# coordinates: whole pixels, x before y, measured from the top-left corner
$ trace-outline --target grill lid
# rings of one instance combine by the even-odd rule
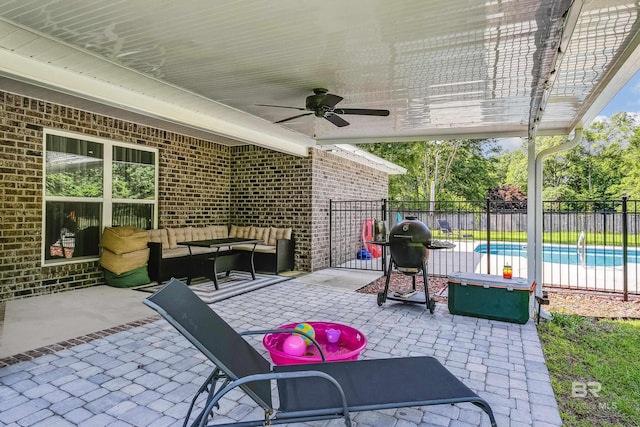
[[[391,229],[389,237],[389,244],[390,252],[396,265],[399,269],[406,268],[411,269],[422,268],[425,257],[427,248],[431,243],[432,233],[426,225],[413,216],[407,216],[406,219],[398,223]]]

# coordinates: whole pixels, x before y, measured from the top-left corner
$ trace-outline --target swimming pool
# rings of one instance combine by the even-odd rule
[[[585,247],[585,265],[589,267],[617,267],[623,265],[622,248],[607,248]],[[557,263],[571,265],[581,265],[581,260],[578,252],[576,246],[565,246],[543,245],[543,262]],[[490,254],[509,256],[527,257],[527,247],[525,243],[492,243],[490,246]],[[628,248],[628,263],[636,263],[640,254],[636,248]],[[475,252],[487,254],[487,244],[480,244],[474,250]]]

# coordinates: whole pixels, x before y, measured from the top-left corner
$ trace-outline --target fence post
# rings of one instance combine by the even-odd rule
[[[329,268],[333,267],[332,256],[332,250],[333,234],[332,230],[333,216],[333,201],[331,198],[329,201],[329,256]]]
[[[486,200],[486,205],[487,227],[486,225],[487,233],[487,241],[486,245],[487,249],[487,274],[491,274],[490,259],[490,248],[491,240],[490,236],[491,232],[490,220],[491,220],[490,216],[491,212],[490,204],[490,200],[488,197]]]
[[[624,291],[623,300],[628,301],[628,236],[628,215],[627,204],[628,196],[622,196],[622,230],[623,272],[623,293]]]
[[[387,220],[387,207],[388,209],[387,203],[387,199],[383,198],[382,201],[382,213],[381,211],[382,216],[382,220],[385,221]]]
[[[381,261],[383,274],[386,276],[387,275],[386,258],[386,245],[382,245],[382,259]],[[383,197],[382,202],[382,219],[386,225],[387,217],[388,219],[387,211],[389,207],[387,203],[387,199]],[[388,230],[385,230],[385,234],[384,238],[386,241],[387,237]]]

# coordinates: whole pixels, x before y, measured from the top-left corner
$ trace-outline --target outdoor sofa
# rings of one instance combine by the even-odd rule
[[[255,245],[254,261],[255,271],[277,274],[283,271],[292,270],[294,266],[294,240],[291,228],[283,228],[269,227],[212,225],[214,226],[198,227],[163,228],[148,231],[149,237],[148,246],[150,250],[148,266],[149,278],[160,283],[174,277],[195,277],[202,276],[209,277],[213,274],[212,264],[210,260],[217,248],[188,247],[178,244],[189,241],[217,239],[235,237],[261,240],[262,243]],[[235,254],[241,256],[241,263],[247,267],[242,269],[249,271],[248,265],[251,261],[251,253],[254,249],[254,245],[235,245],[219,249],[225,254]]]

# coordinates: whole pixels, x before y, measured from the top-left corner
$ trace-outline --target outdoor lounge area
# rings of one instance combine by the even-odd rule
[[[134,227],[153,234],[159,230],[241,226],[285,230],[288,238],[276,235],[253,264],[261,240],[242,236],[251,247],[251,256],[235,248],[218,254],[219,242],[186,239],[163,248],[162,242],[135,250],[154,254],[120,275],[150,267],[159,283],[177,274],[213,278],[212,294],[218,293],[217,272],[268,273],[279,281],[228,298],[205,301],[235,331],[262,330],[297,322],[336,322],[357,329],[368,339],[359,359],[423,358],[468,397],[485,400],[492,411],[472,403],[414,397],[429,406],[399,407],[383,402],[348,417],[359,427],[486,426],[493,412],[497,426],[558,426],[563,425],[536,329],[525,311],[523,324],[450,314],[446,304],[409,304],[356,292],[383,273],[330,269],[340,246],[348,249],[350,259],[368,243],[361,226],[334,227],[331,215],[349,215],[348,210],[332,211],[332,202],[389,200],[390,176],[408,172],[401,159],[412,156],[411,150],[399,150],[393,161],[373,155],[365,145],[436,141],[490,141],[504,148],[515,140],[527,149],[520,169],[527,179],[527,259],[518,269],[528,289],[543,297],[542,186],[544,158],[580,144],[582,132],[637,71],[640,63],[640,3],[627,0],[527,0],[497,1],[438,0],[403,2],[374,0],[173,2],[162,7],[146,2],[10,0],[0,3],[0,239],[0,426],[181,426],[192,399],[213,368],[206,354],[141,302],[151,294],[106,286],[102,234],[105,228]],[[264,411],[243,393],[233,389],[213,411],[215,423],[235,423],[264,418]],[[452,221],[436,230],[459,247],[466,238]],[[428,201],[429,179],[415,179],[410,196]],[[179,273],[164,268],[170,263],[164,249],[184,251]],[[341,419],[296,422],[290,426],[334,427],[345,423]],[[452,164],[436,152],[423,158],[425,169]],[[260,336],[245,336],[252,348],[269,361]],[[429,375],[424,374],[410,387],[431,392]],[[562,141],[547,149],[536,137],[559,136]],[[456,169],[474,182],[473,162]],[[368,392],[387,387],[384,370]],[[198,261],[193,248],[217,253]],[[471,261],[482,256],[472,248],[464,248]],[[196,319],[188,327],[208,328]],[[204,409],[200,400],[193,414]]]
[[[561,422],[534,324],[530,321],[524,325],[449,315],[446,305],[438,304],[433,315],[420,306],[392,302],[378,308],[374,296],[354,291],[375,278],[378,273],[337,269],[320,271],[218,302],[211,307],[237,331],[268,329],[293,321],[329,321],[351,325],[366,334],[368,344],[359,359],[380,359],[394,357],[433,356],[452,374],[490,404],[498,426],[535,425],[560,426]],[[164,320],[141,303],[146,294],[124,289],[117,291],[134,293],[140,301],[140,319],[114,329],[110,332],[61,346],[51,353],[0,368],[0,423],[11,425],[58,425],[62,426],[127,425],[138,426],[181,425],[191,399],[213,367],[206,357]],[[471,425],[490,426],[486,413],[469,403],[357,412],[351,416],[355,426]],[[214,422],[233,422],[262,417],[262,410],[240,390],[228,394],[214,411]],[[269,359],[259,335],[244,337],[255,349]],[[305,422],[309,426],[344,425],[343,420]],[[380,381],[384,382],[384,372],[380,372]]]

